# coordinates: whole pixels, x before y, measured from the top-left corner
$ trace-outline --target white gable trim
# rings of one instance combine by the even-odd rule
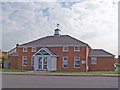
[[[46,48],[42,48],[39,50],[34,54],[33,54],[32,58],[34,56],[43,49],[44,50],[48,53],[50,54],[50,56],[58,56],[56,55],[51,55],[51,53],[46,50],[48,48],[44,49]]]

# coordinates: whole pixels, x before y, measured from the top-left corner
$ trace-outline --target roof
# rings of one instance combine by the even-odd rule
[[[33,41],[23,44],[19,45],[22,46],[36,46],[45,45],[43,46],[48,45],[55,45],[53,46],[57,45],[55,46],[60,45],[87,45],[87,46],[89,45],[83,42],[68,35],[61,35],[59,36],[47,36]]]
[[[102,49],[91,49],[89,55],[90,56],[114,56],[114,55]]]
[[[18,56],[18,52],[14,52],[14,53],[9,54],[9,56]]]
[[[45,50],[45,52],[49,53],[51,56],[58,56],[56,53],[51,50],[47,48],[41,48],[40,50],[36,52],[33,56],[37,54],[42,54],[40,52],[41,50]],[[43,51],[42,51],[42,52],[43,52]]]
[[[57,54],[51,50],[47,48],[42,48],[47,52],[49,52],[53,57],[55,55],[56,57]]]

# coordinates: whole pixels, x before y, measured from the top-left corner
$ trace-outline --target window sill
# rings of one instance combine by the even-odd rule
[[[79,67],[73,67],[76,68],[81,68]]]
[[[80,50],[74,50],[74,52],[80,52]]]

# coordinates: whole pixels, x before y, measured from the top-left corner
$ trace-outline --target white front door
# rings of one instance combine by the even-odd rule
[[[39,57],[38,60],[38,70],[47,70],[47,57]]]

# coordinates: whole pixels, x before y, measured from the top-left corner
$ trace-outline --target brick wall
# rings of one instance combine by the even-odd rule
[[[91,62],[91,57],[87,58],[89,53],[89,48],[85,46],[81,46],[80,49],[80,51],[78,52],[74,52],[74,48],[73,46],[69,46],[69,52],[63,52],[63,48],[62,46],[60,47],[45,47],[50,49],[51,49],[51,50],[59,55],[58,59],[57,60],[57,70],[76,70],[85,71],[86,69],[86,64],[82,64],[82,60],[84,60],[88,62],[89,70],[97,70],[95,71],[99,70],[103,71],[104,70],[114,70],[114,64],[115,60],[114,57],[97,57],[97,63],[96,65],[92,65]],[[9,59],[11,63],[11,68],[24,68],[29,69],[33,68],[31,66],[31,61],[32,55],[36,52],[32,52],[32,48],[30,47],[27,48],[27,52],[23,52],[23,48],[21,47],[17,47],[17,49],[16,49],[19,54],[19,56],[18,57],[14,56],[16,57],[9,57]],[[79,56],[80,58],[80,68],[74,68],[74,56]],[[62,67],[63,61],[62,63],[63,59],[64,56],[68,56],[68,68],[64,68]],[[22,56],[27,56],[27,66],[22,66]],[[38,51],[41,47],[38,47],[37,50]]]
[[[10,68],[16,68],[17,70],[18,66],[18,56],[8,56],[8,57],[10,61]]]
[[[33,51],[32,53],[32,48],[30,47],[27,48],[27,52],[23,52],[23,48],[21,47],[20,46],[17,50],[19,54],[18,59],[18,64],[19,62],[18,67],[19,68],[32,69],[31,64],[31,60],[32,56],[34,53]],[[22,66],[22,56],[27,56],[27,66]]]
[[[78,52],[74,52],[74,47],[73,46],[69,46],[69,52],[63,52],[63,48],[61,47],[57,48],[59,47],[50,47],[51,50],[57,53],[58,53],[59,56],[57,62],[57,69],[60,70],[79,70],[84,71],[85,69],[85,64],[81,64],[82,62],[82,60],[86,60],[86,47],[85,46],[81,46],[80,49],[80,51]],[[74,68],[74,56],[80,56],[80,68]],[[63,58],[64,56],[68,56],[68,68],[63,68],[62,65]]]
[[[115,61],[114,57],[97,57],[97,64],[91,64],[91,57],[89,57],[89,70],[93,71],[91,70],[98,71],[111,71],[115,69],[114,66]]]
[[[63,52],[63,47],[45,47],[50,49],[51,49],[51,50],[59,55],[57,62],[57,69],[60,70],[65,70],[63,69],[68,70],[80,70],[84,71],[85,69],[85,64],[81,65],[83,64],[81,64],[82,60],[86,60],[86,47],[85,46],[81,46],[80,48],[80,52],[74,52],[74,47],[73,46],[69,46],[69,52]],[[32,53],[32,48],[30,47],[26,48],[28,49],[27,52],[23,52],[23,48],[21,47],[20,47],[16,50],[19,52],[18,61],[19,65],[18,63],[18,68],[22,68],[23,67],[24,68],[31,69],[31,58],[34,53],[33,51]],[[81,63],[80,68],[74,68],[74,56],[80,56],[80,65]],[[63,68],[62,65],[63,58],[64,56],[68,56],[68,67],[70,68]],[[27,60],[28,58],[27,62],[27,66],[22,66],[22,56],[27,56]],[[38,47],[37,50],[38,50],[42,47]]]

